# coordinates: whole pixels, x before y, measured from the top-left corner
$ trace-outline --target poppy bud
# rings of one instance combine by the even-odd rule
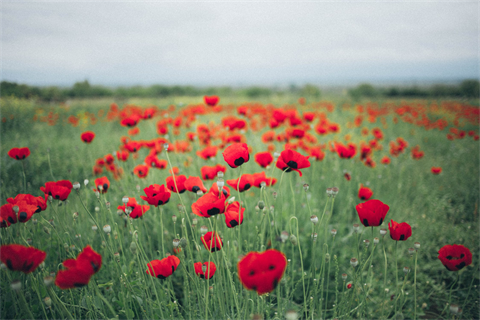
[[[325,256],[325,261],[328,262],[330,261],[330,257],[329,253],[326,253]]]
[[[43,300],[45,304],[47,307],[51,307],[52,303],[52,301],[50,297],[45,297]]]
[[[336,229],[332,229],[331,232],[331,234],[335,237],[337,233],[337,230]]]
[[[298,318],[298,313],[294,310],[288,310],[285,315],[285,319],[288,320],[297,320]]]
[[[292,234],[291,236],[290,234],[290,240],[291,242],[294,246],[297,245],[297,240],[296,236]]]
[[[223,189],[224,184],[224,180],[222,178],[218,178],[217,182],[216,183],[219,191]]]
[[[15,280],[11,282],[11,289],[18,292],[19,291],[20,291],[22,287],[22,283],[18,280]]]
[[[128,203],[129,199],[127,196],[125,196],[122,198],[122,202],[126,205]]]
[[[409,247],[408,252],[410,255],[411,256],[413,256],[414,252],[415,254],[415,249],[414,248],[410,248]]]
[[[15,205],[15,206],[12,207],[13,210],[18,217],[19,207]]]
[[[55,279],[51,276],[47,276],[45,277],[44,278],[44,282],[45,286],[49,287],[53,282],[54,280]]]
[[[177,220],[177,216],[176,215],[172,215],[172,220],[175,224]]]
[[[308,191],[309,187],[309,185],[305,183],[304,185],[303,183],[303,187],[305,192]]]
[[[46,234],[50,234],[50,229],[46,227],[44,227],[43,230]]]
[[[33,242],[31,238],[28,238],[27,241],[28,245],[32,245]]]
[[[180,240],[180,247],[185,248],[187,246],[187,242],[186,238],[182,237]]]
[[[358,264],[358,260],[355,258],[351,258],[350,262],[352,266],[352,267],[356,267]]]
[[[103,231],[108,234],[109,233],[111,232],[111,227],[110,225],[106,225],[103,227]]]
[[[420,247],[420,242],[415,242],[414,245],[414,247],[417,251]]]
[[[353,224],[353,229],[355,233],[358,233],[360,228],[359,229],[359,224]]]
[[[313,241],[315,242],[317,240],[318,234],[317,233],[313,233],[312,236]]]
[[[84,180],[84,185],[87,186],[89,182],[89,180],[87,179]]]
[[[370,244],[370,242],[367,238],[367,240],[364,240],[364,244],[366,248],[368,248]]]
[[[68,244],[66,243],[64,243],[64,248],[67,252],[68,250]]]
[[[311,222],[315,225],[317,224],[319,220],[317,216],[316,215],[312,215],[310,218]]]
[[[409,267],[405,267],[404,266],[403,271],[405,274],[405,275],[409,273],[410,272],[410,268]]]
[[[347,281],[346,280],[348,276],[346,273],[343,273],[342,276],[343,281]]]
[[[374,239],[374,245],[377,245],[379,243],[379,239],[380,238],[376,237]]]
[[[132,254],[136,255],[137,251],[137,245],[136,243],[132,241],[130,245],[130,250],[132,253]]]
[[[264,181],[263,180],[260,184],[261,188],[265,188],[266,186],[266,182]]]
[[[197,218],[193,218],[192,221],[193,226],[196,226],[198,223],[198,219]]]
[[[232,204],[235,200],[235,197],[234,196],[228,199],[228,204]]]
[[[284,231],[282,231],[280,236],[282,241],[283,242],[284,242],[288,239],[289,235],[288,232]]]
[[[380,229],[380,235],[381,233],[382,237],[386,235],[387,233],[387,229],[383,228]]]
[[[208,228],[205,226],[201,226],[200,231],[202,235],[202,236],[206,234],[208,232]]]
[[[454,304],[451,304],[450,307],[450,312],[456,315],[457,314],[458,314],[460,309],[458,305]]]
[[[349,283],[347,283],[346,287],[348,288],[346,289],[351,289],[352,288],[352,284],[350,281]]]
[[[173,247],[176,248],[178,247],[180,243],[180,239],[173,239]]]
[[[106,246],[106,242],[104,241],[103,240],[101,246],[105,248]]]
[[[73,186],[73,189],[78,190],[80,189],[80,183],[78,182],[74,182],[72,186]]]

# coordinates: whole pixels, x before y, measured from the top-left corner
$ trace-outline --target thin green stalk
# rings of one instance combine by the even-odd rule
[[[398,298],[398,264],[397,259],[398,259],[397,255],[398,241],[396,241],[395,250],[395,268],[396,282],[395,293]],[[395,314],[397,314],[397,300],[399,299],[396,299],[395,302]]]
[[[415,254],[415,258],[414,275],[414,320],[416,320],[417,302],[416,285],[416,280],[417,262],[418,250],[416,250]]]
[[[303,286],[304,306],[304,310],[306,316],[308,314],[307,311],[306,295],[305,288],[305,279],[303,262],[303,258],[301,250],[299,235],[298,224],[298,220],[295,216],[290,218],[289,222],[293,219],[295,219],[297,223],[296,225],[297,243],[299,251],[300,258],[301,264],[302,285]]]

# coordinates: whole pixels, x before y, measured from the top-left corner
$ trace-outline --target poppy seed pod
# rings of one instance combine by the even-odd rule
[[[420,247],[420,242],[415,242],[414,245],[414,247],[417,251]]]
[[[404,267],[403,270],[404,273],[407,274],[410,272],[410,268],[408,267]]]
[[[28,238],[27,241],[28,245],[31,245],[33,242],[31,238]]]
[[[303,183],[303,187],[305,192],[308,191],[309,187],[309,185],[305,183],[304,185]]]
[[[317,224],[319,220],[317,216],[316,215],[312,215],[310,218],[311,222],[315,225]]]
[[[218,178],[216,183],[219,191],[220,190],[223,188],[224,184],[224,180],[222,178]]]
[[[105,205],[106,205],[106,209],[109,210],[110,210],[111,204],[110,202],[106,202]]]
[[[45,286],[49,287],[49,286],[53,284],[54,280],[53,276],[47,276],[45,277],[44,278],[44,282]]]
[[[198,219],[197,218],[193,218],[192,221],[192,225],[195,226],[198,224]]]
[[[111,227],[110,225],[106,225],[103,227],[103,231],[108,234],[109,233],[111,232]]]
[[[376,237],[374,239],[374,245],[377,245],[379,243],[379,239],[380,238]]]
[[[381,233],[382,237],[386,235],[387,233],[387,229],[383,228],[380,229],[380,235]]]
[[[414,252],[415,254],[415,249],[413,248],[409,248],[408,251],[409,255],[412,256],[413,256]]]
[[[358,260],[355,258],[351,258],[350,263],[352,266],[352,267],[356,267],[358,264]]]
[[[224,172],[220,171],[218,171],[217,174],[217,178],[223,178],[224,176]]]
[[[318,234],[317,233],[313,233],[312,236],[313,241],[315,242],[317,240],[318,236]]]
[[[202,235],[202,236],[206,234],[208,232],[208,228],[206,226],[202,226],[200,227],[200,231]]]
[[[15,280],[11,282],[11,289],[18,292],[19,291],[20,291],[22,287],[22,283],[18,280]]]
[[[288,232],[284,231],[282,231],[280,236],[282,241],[283,242],[284,242],[288,239],[289,235]]]
[[[366,248],[368,248],[370,244],[370,242],[367,238],[367,240],[364,240],[364,244]]]
[[[449,310],[450,308],[450,312],[456,315],[457,314],[458,314],[460,309],[458,305],[454,304],[451,304]]]
[[[164,150],[167,151],[168,151],[169,145],[168,143],[164,143],[163,146]]]
[[[332,192],[332,196],[335,197],[339,192],[339,188],[337,187],[333,187],[331,188]]]
[[[348,276],[346,273],[343,273],[342,276],[343,281],[346,281]]]
[[[50,297],[45,297],[43,300],[43,301],[47,307],[51,307],[52,303],[52,301]]]
[[[33,218],[32,221],[35,226],[38,222],[39,221],[35,218]]]
[[[355,233],[358,233],[360,228],[359,229],[359,224],[353,224],[353,229]]]
[[[294,310],[288,310],[285,314],[285,319],[288,320],[297,320],[298,318],[298,313]]]
[[[327,195],[330,196],[332,195],[332,188],[327,188],[326,191]]]
[[[331,235],[333,235],[335,237],[337,233],[337,230],[336,229],[332,229],[331,231]]]
[[[122,199],[122,201],[125,205],[129,202],[129,198],[126,196],[125,195]]]
[[[177,216],[176,215],[172,215],[172,220],[175,224],[177,220]]]
[[[178,247],[180,243],[180,239],[173,239],[173,247],[176,248]]]
[[[73,185],[73,189],[78,190],[80,189],[80,183],[78,182],[74,182]]]
[[[117,211],[117,215],[121,217],[122,215],[123,217],[124,211],[120,209],[119,209]]]
[[[275,191],[273,191],[272,194],[273,199],[276,200],[278,196],[278,193]]]
[[[84,180],[84,185],[87,186],[89,182],[89,180],[87,179]]]

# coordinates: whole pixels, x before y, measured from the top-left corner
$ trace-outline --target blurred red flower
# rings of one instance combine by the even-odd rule
[[[361,185],[358,193],[358,197],[362,200],[369,200],[373,194],[373,192],[370,188],[362,186],[364,185],[362,183]]]
[[[89,283],[91,276],[98,272],[101,268],[102,264],[102,256],[96,252],[88,244],[77,257],[76,259],[68,259],[63,262],[63,266],[68,269],[58,271],[55,280],[55,284],[62,289],[68,289],[81,287],[86,285]]]
[[[45,260],[46,256],[46,252],[45,252],[33,247],[27,247],[22,245],[14,244],[8,245],[2,245],[0,248],[0,258],[4,265],[10,270],[15,271],[19,271],[23,272],[27,274],[32,272]]]
[[[249,152],[248,147],[246,143],[236,143],[227,147],[222,154],[224,158],[224,159],[231,168],[236,168],[244,163],[248,162],[249,160]]]
[[[95,133],[91,131],[86,131],[81,134],[81,140],[86,143],[91,143],[95,137]]]

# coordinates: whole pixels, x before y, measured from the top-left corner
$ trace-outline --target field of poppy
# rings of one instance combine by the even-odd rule
[[[477,101],[432,100],[324,101],[289,96],[258,101],[213,96],[130,101],[118,104],[107,100],[75,100],[59,104],[47,104],[13,98],[1,98],[1,191],[0,231],[1,289],[0,314],[7,319],[346,319],[353,318],[376,319],[470,319],[479,317],[479,133],[480,109]]]

